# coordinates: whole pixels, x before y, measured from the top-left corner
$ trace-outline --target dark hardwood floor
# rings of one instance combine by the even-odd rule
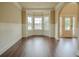
[[[58,41],[57,41],[54,39],[52,39],[48,37],[43,37],[39,36],[41,37],[37,37],[33,36],[35,37],[31,37],[27,39],[28,38],[24,38],[21,40],[19,45],[14,47],[14,49],[9,50],[5,52],[5,53],[0,56],[2,57],[6,56],[4,57],[76,57],[75,52],[76,54],[77,48],[77,40],[78,39],[74,38],[69,39],[71,38],[67,39],[69,38],[64,39],[66,38],[62,38]]]

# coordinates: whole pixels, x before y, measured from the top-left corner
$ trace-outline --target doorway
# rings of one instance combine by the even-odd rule
[[[77,25],[77,17],[75,16],[61,16],[60,19],[60,37],[76,37],[76,36],[75,33],[76,35]]]
[[[59,15],[59,31],[58,29],[59,33],[59,37],[71,37],[69,38],[74,37],[78,37],[78,32],[77,34],[78,30],[78,7],[77,3],[67,3],[62,9]]]

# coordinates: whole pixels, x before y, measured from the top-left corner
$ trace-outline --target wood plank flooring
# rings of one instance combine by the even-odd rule
[[[39,37],[31,37],[27,39],[27,38],[22,39],[20,45],[19,46],[15,46],[18,48],[13,47],[15,48],[10,51],[9,49],[10,52],[8,52],[8,51],[1,55],[1,57],[76,57],[76,54],[75,54],[77,50],[77,40],[78,39],[74,38],[69,39],[71,38],[67,39],[69,38],[64,39],[66,38],[61,38],[59,39],[61,40],[57,41],[54,39],[52,39],[48,37],[41,37],[37,36]]]

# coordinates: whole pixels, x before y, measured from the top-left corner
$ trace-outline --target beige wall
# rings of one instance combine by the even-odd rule
[[[50,14],[51,20],[51,24],[55,24],[55,11],[56,10],[52,9]]]
[[[0,3],[0,54],[4,53],[4,52],[14,44],[20,39],[21,39],[22,35],[21,34],[22,30],[21,29],[21,10],[22,9],[18,8],[17,4],[13,3],[7,3],[9,2],[5,3]]]
[[[75,2],[74,4],[72,3],[68,3],[68,4],[64,6],[60,13],[60,16],[77,16],[78,14],[78,6]]]

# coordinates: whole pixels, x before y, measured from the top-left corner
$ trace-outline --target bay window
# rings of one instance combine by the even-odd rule
[[[28,23],[28,30],[49,30],[49,16],[29,16],[27,17],[28,21],[27,20]]]

